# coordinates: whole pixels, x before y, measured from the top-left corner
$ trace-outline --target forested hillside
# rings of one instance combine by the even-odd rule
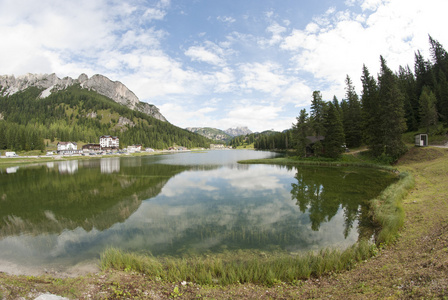
[[[42,99],[38,97],[42,90],[34,87],[29,88],[24,91],[8,96],[0,96],[0,149],[9,149],[17,151],[26,150],[45,150],[44,138],[52,140],[83,142],[88,143],[98,143],[100,135],[117,135],[120,140],[120,147],[135,144],[141,144],[145,147],[160,149],[167,148],[175,144],[190,148],[195,147],[209,147],[210,140],[206,138],[175,126],[167,122],[160,121],[143,113],[132,110],[109,99],[95,92],[83,89],[79,85],[75,85]]]
[[[320,91],[315,91],[312,96],[312,101],[309,114],[305,109],[301,110],[296,122],[288,132],[259,138],[255,142],[255,147],[259,149],[296,149],[299,156],[305,156],[311,143],[309,137],[325,137],[325,139],[312,144],[314,155],[332,157],[338,157],[344,150],[344,144],[348,147],[358,147],[363,144],[367,145],[373,156],[393,160],[400,156],[406,150],[401,138],[403,133],[417,131],[434,135],[447,133],[444,127],[448,126],[448,53],[439,42],[429,37],[431,60],[426,60],[419,51],[415,55],[414,72],[409,66],[401,67],[395,73],[388,67],[385,58],[380,57],[380,72],[376,79],[371,75],[367,67],[363,65],[361,78],[362,84],[362,93],[360,98],[356,93],[351,77],[346,76],[346,95],[340,102],[335,95],[332,101],[323,101]]]
[[[285,149],[289,147],[283,143],[287,142],[288,138],[283,134],[279,132],[268,130],[269,131],[264,131],[260,133],[252,133],[244,135],[237,136],[233,138],[229,141],[229,145],[235,148],[248,146],[254,144],[254,148],[265,149]],[[271,145],[267,145],[268,139],[271,143]],[[288,132],[284,133],[287,134]]]

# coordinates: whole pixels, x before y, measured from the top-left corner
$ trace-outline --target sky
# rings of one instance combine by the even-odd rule
[[[180,127],[210,127],[223,129],[245,126],[255,132],[289,129],[303,107],[308,111],[313,91],[321,91],[324,100],[329,101],[335,96],[341,101],[345,96],[345,80],[347,75],[351,78],[358,93],[361,93],[361,72],[364,64],[375,77],[379,71],[381,54],[393,71],[398,71],[399,66],[409,66],[413,71],[415,54],[419,50],[426,59],[430,59],[428,34],[448,49],[448,20],[445,16],[448,9],[448,0],[163,0],[0,0],[0,75],[13,75],[17,77],[29,73],[46,74],[55,73],[58,77],[101,74],[126,85],[141,101],[156,105],[169,122]]]

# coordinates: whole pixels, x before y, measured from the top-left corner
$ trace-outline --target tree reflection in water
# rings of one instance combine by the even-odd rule
[[[308,213],[311,223],[311,229],[317,232],[323,222],[329,222],[337,213],[339,209],[343,209],[345,222],[344,235],[346,238],[353,227],[354,221],[358,221],[360,225],[358,229],[360,237],[366,237],[370,235],[371,229],[368,210],[369,210],[368,201],[378,195],[391,180],[392,174],[388,176],[378,176],[378,170],[362,169],[319,167],[316,168],[304,167],[298,169],[295,178],[298,183],[292,183],[291,197],[296,203],[302,213]]]

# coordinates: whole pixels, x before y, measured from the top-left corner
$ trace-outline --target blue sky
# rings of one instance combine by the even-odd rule
[[[58,77],[101,74],[123,83],[135,93],[140,100],[156,105],[171,123],[180,127],[212,127],[223,129],[239,126],[246,126],[253,131],[289,129],[302,108],[309,108],[313,90],[321,91],[325,100],[331,100],[334,95],[340,100],[344,99],[346,74],[351,77],[359,93],[361,88],[360,75],[364,63],[373,75],[378,73],[380,55],[384,56],[392,70],[408,65],[413,69],[414,54],[418,49],[429,60],[428,33],[448,49],[447,20],[448,0],[315,0],[155,0],[151,1],[87,0],[70,1],[62,0],[0,0],[0,74],[20,76],[29,73],[56,73]]]

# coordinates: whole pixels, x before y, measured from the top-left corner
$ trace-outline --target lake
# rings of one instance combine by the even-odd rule
[[[134,157],[113,157],[84,160],[58,161],[27,166],[0,168],[0,268],[7,263],[22,266],[63,270],[80,263],[98,260],[100,252],[110,246],[140,253],[150,253],[155,256],[211,253],[228,250],[255,249],[264,251],[279,250],[295,253],[308,250],[317,250],[327,247],[347,248],[361,237],[371,237],[372,229],[368,215],[368,200],[378,195],[383,189],[396,180],[394,174],[376,169],[347,167],[289,167],[274,165],[255,165],[237,164],[238,160],[276,157],[276,153],[245,150],[218,150],[210,151]]]

